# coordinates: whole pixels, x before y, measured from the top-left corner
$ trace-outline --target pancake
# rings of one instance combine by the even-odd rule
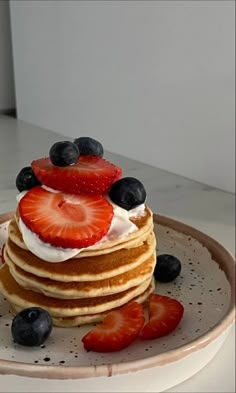
[[[129,219],[137,226],[137,230],[124,237],[106,240],[107,241],[101,241],[94,245],[80,252],[75,258],[82,258],[86,256],[93,256],[102,255],[124,248],[128,248],[138,246],[142,244],[146,239],[148,235],[153,229],[153,214],[151,210],[147,206],[145,209],[145,215],[135,218]],[[11,221],[9,225],[9,236],[12,241],[16,244],[23,249],[27,249],[20,231],[18,226],[19,216],[19,212],[17,208],[15,216]]]
[[[15,217],[13,217],[10,222],[8,226],[8,233],[9,239],[10,239],[19,247],[25,250],[27,250],[27,248],[25,244],[24,243],[22,235],[20,231]]]
[[[136,247],[142,244],[146,239],[148,235],[153,229],[153,225],[149,225],[149,221],[146,226],[139,235],[138,237],[132,238],[127,237],[126,239],[123,239],[123,243],[117,244],[112,246],[109,242],[108,246],[111,246],[106,249],[101,249],[97,250],[95,245],[87,249],[82,251],[76,256],[73,258],[81,258],[85,256],[91,256],[102,255],[118,250],[122,248],[127,248]],[[16,219],[13,217],[9,224],[8,228],[9,238],[17,245],[24,250],[28,249],[24,242],[23,238],[18,226]]]
[[[54,326],[63,327],[74,327],[86,324],[101,322],[105,316],[106,316],[109,311],[101,313],[87,315],[61,318],[56,317],[52,317],[53,322]],[[139,303],[145,303],[149,296],[154,290],[155,286],[154,279],[153,279],[147,289],[141,294],[133,298],[132,301],[136,301]],[[10,310],[13,314],[14,315],[18,312],[22,310],[23,310],[23,308],[17,305],[13,304],[11,304],[11,310]]]
[[[117,275],[122,274],[140,265],[152,255],[155,251],[155,236],[153,232],[151,232],[146,240],[141,246],[133,248],[119,250],[109,254],[102,255],[91,257],[77,258],[73,258],[64,262],[56,263],[49,263],[37,257],[30,252],[22,249],[8,239],[5,249],[6,253],[5,257],[6,261],[9,259],[16,265],[27,272],[40,277],[51,278],[49,279],[66,282],[89,281],[95,281],[113,277]]]
[[[104,280],[92,281],[62,282],[36,276],[23,270],[18,266],[14,264],[8,256],[6,251],[5,255],[5,259],[12,275],[19,285],[26,289],[31,289],[52,297],[64,299],[71,299],[91,297],[101,296],[105,296],[121,292],[133,287],[135,287],[141,284],[153,275],[156,259],[154,254],[138,266],[129,270],[125,273],[119,274],[110,278],[102,279]]]
[[[143,303],[154,289],[153,273],[156,261],[156,239],[153,230],[153,213],[146,205],[144,215],[130,219],[137,227],[136,231],[120,238],[108,236],[96,244],[83,250],[74,257],[62,262],[49,262],[36,256],[27,248],[19,227],[19,211],[17,210],[8,227],[8,238],[4,252],[5,264],[0,270],[0,290],[10,304],[12,312],[15,313],[25,308],[34,306],[44,308],[51,314],[54,326],[68,327],[97,322],[101,321],[108,312],[124,305],[133,300]]]
[[[10,272],[6,263],[0,268],[0,290],[10,304],[16,305],[22,308],[25,308],[34,306],[46,309],[52,317],[60,317],[58,318],[73,317],[101,313],[121,306],[129,302],[146,291],[152,281],[152,277],[145,281],[140,285],[119,293],[106,296],[99,296],[90,298],[76,299],[60,299],[49,297],[35,291],[25,289],[18,284],[13,277]]]

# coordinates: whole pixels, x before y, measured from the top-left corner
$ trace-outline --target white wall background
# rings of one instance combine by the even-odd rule
[[[235,134],[234,115],[235,72],[234,51],[235,46],[234,35],[234,1],[51,1],[11,1],[11,10],[17,106],[19,118],[72,137],[87,134],[100,140],[106,149],[229,191],[234,191]]]
[[[14,85],[13,76],[12,53],[11,43],[10,24],[9,5],[9,1],[3,0],[5,1],[0,1],[0,111],[7,109],[15,109],[15,100]]]

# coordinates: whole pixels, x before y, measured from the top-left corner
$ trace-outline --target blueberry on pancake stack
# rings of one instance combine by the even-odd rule
[[[122,177],[122,169],[103,158],[104,151],[100,142],[88,137],[81,137],[71,141],[56,142],[51,148],[48,157],[34,160],[31,165],[22,169],[16,179],[16,186],[20,192],[16,211],[9,225],[9,235],[4,251],[5,264],[0,268],[0,290],[9,302],[13,313],[29,307],[36,306],[47,310],[52,317],[54,325],[67,327],[101,321],[108,311],[118,308],[134,300],[143,303],[154,289],[153,274],[156,261],[156,243],[153,227],[152,212],[146,204],[146,194],[143,184],[137,179],[130,177]]]

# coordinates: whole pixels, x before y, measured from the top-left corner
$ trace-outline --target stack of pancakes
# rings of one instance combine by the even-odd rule
[[[153,230],[153,220],[151,210],[146,206],[144,216],[130,219],[137,226],[137,230],[123,238],[109,241],[96,248],[84,250],[75,257],[63,262],[50,263],[38,258],[27,249],[18,226],[19,216],[16,212],[9,225],[9,234],[4,253],[5,264],[0,270],[0,290],[9,302],[12,310],[15,313],[27,307],[37,306],[46,309],[52,317],[54,325],[65,327],[76,326],[93,322],[99,322],[108,311],[119,307],[133,300],[143,303],[154,289],[153,274],[156,261],[156,242]]]

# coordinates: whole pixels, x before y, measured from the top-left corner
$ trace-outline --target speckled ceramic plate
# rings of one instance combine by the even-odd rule
[[[84,327],[65,329],[55,327],[47,342],[39,348],[24,348],[13,343],[10,329],[12,318],[9,310],[7,301],[0,297],[0,374],[11,374],[54,379],[87,378],[101,376],[112,376],[156,367],[161,389],[163,379],[178,369],[178,376],[176,383],[189,377],[198,371],[211,360],[223,343],[235,318],[235,263],[234,258],[224,247],[211,238],[195,229],[184,224],[162,216],[154,215],[155,231],[158,242],[158,253],[169,253],[178,257],[182,262],[182,268],[181,275],[173,282],[166,284],[157,284],[156,292],[181,300],[185,308],[184,316],[180,324],[174,332],[168,336],[150,341],[136,341],[129,347],[117,353],[109,354],[100,354],[84,351],[80,338],[92,327]],[[6,235],[6,221],[10,218],[11,214],[0,215],[0,247],[3,243]]]

